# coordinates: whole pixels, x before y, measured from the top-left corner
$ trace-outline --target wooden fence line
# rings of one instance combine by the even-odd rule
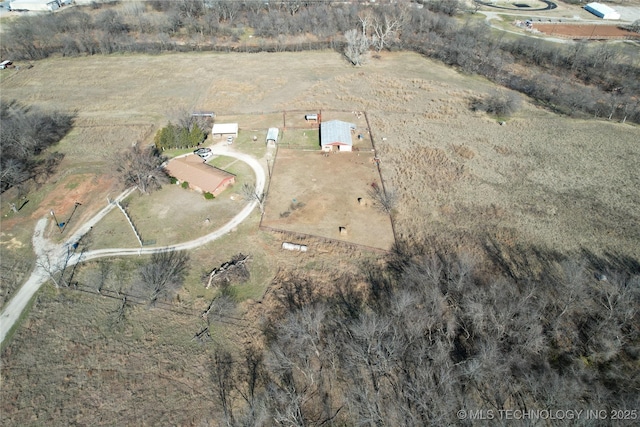
[[[264,231],[274,232],[292,236],[295,238],[301,239],[310,238],[319,240],[326,243],[340,244],[347,246],[351,246],[357,249],[364,249],[380,253],[388,254],[390,251],[384,249],[338,239],[328,238],[328,237],[294,231],[286,230],[263,225],[261,220],[259,228]]]

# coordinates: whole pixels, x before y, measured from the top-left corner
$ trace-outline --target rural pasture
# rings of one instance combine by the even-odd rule
[[[413,53],[383,53],[362,67],[352,68],[337,52],[325,51],[304,53],[123,55],[47,59],[33,63],[33,68],[2,72],[2,97],[41,107],[77,111],[76,129],[53,149],[65,155],[55,175],[26,195],[14,192],[3,193],[1,255],[3,266],[2,298],[8,296],[25,264],[9,263],[31,256],[31,235],[35,222],[52,210],[68,213],[76,200],[82,202],[69,231],[120,191],[112,174],[114,154],[136,143],[148,144],[176,109],[216,111],[221,121],[236,119],[242,125],[233,149],[251,153],[267,165],[264,131],[282,118],[281,111],[366,111],[385,184],[399,196],[393,217],[397,238],[408,244],[442,242],[473,253],[486,238],[508,247],[540,248],[564,254],[587,252],[640,259],[640,129],[635,125],[599,120],[565,118],[528,102],[501,127],[495,117],[469,110],[471,98],[487,96],[496,87],[483,78],[465,75]],[[217,422],[210,404],[217,398],[208,373],[211,361],[207,347],[192,338],[207,324],[200,316],[218,290],[203,288],[201,275],[240,252],[251,255],[250,281],[231,286],[239,302],[233,316],[211,324],[211,341],[217,345],[255,342],[272,279],[293,269],[328,285],[340,283],[340,274],[357,272],[363,259],[381,257],[345,246],[321,247],[308,238],[309,253],[282,251],[284,235],[260,231],[258,210],[235,233],[191,253],[192,266],[172,310],[133,305],[127,309],[125,322],[116,322],[121,300],[74,290],[58,290],[46,285],[10,343],[3,349],[0,406],[4,425],[115,424],[146,424],[205,425]],[[378,174],[366,151],[323,156],[318,152],[281,149],[278,154],[264,222],[297,232],[318,233],[325,226],[329,237],[341,239],[337,227],[350,220],[346,236],[362,244],[381,247],[372,237],[391,244],[389,217],[366,227],[378,214],[356,201]],[[180,204],[182,221],[202,222],[212,202],[173,186],[129,204],[133,215],[143,221],[144,233],[159,242],[171,216]],[[122,284],[135,281],[142,257],[96,262],[78,268],[78,280],[93,287],[104,271],[107,286],[117,291]],[[311,217],[325,206],[345,205],[356,216],[325,224]],[[95,231],[103,233],[128,227],[116,210]],[[336,193],[313,187],[329,170]],[[25,196],[31,201],[15,215],[7,205]],[[298,138],[303,129],[285,131],[284,140]],[[293,198],[306,205],[297,211],[288,210]],[[182,239],[180,230],[172,230],[168,237]],[[51,85],[51,75],[65,76]]]

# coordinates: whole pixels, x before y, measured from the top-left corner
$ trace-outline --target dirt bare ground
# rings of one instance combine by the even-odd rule
[[[389,216],[377,210],[368,194],[373,184],[381,186],[377,165],[373,162],[374,154],[369,151],[345,153],[333,153],[326,156],[318,152],[282,149],[278,153],[272,177],[270,191],[262,224],[268,227],[343,241],[385,250],[390,250],[395,242]]]
[[[560,23],[546,24],[535,23],[533,28],[549,36],[558,36],[570,38],[581,39],[640,39],[640,34],[623,29],[615,25],[587,24],[564,24]]]
[[[619,253],[640,259],[640,178],[636,172],[640,159],[640,129],[628,124],[565,118],[528,104],[502,127],[491,117],[469,111],[469,98],[486,94],[495,87],[483,79],[467,76],[411,53],[387,53],[359,68],[352,68],[334,51],[293,54],[182,54],[155,56],[131,55],[49,59],[2,81],[2,97],[21,99],[24,103],[78,111],[78,122],[93,124],[80,132],[84,143],[111,140],[111,144],[96,144],[94,161],[88,166],[96,176],[106,175],[113,151],[138,140],[147,141],[167,120],[166,111],[176,106],[236,114],[328,109],[367,112],[385,180],[398,192],[399,202],[393,217],[401,239],[410,242],[489,236],[507,245],[539,245],[564,253],[585,249],[597,253]],[[174,306],[181,313],[138,306],[128,307],[123,322],[117,322],[121,300],[75,291],[56,291],[48,286],[36,297],[31,314],[2,353],[1,411],[4,425],[145,424],[207,425],[215,423],[215,395],[208,372],[210,350],[218,344],[257,341],[255,328],[277,289],[268,288],[269,281],[300,272],[328,287],[341,282],[339,272],[357,273],[366,254],[310,239],[301,241],[312,249],[306,254],[281,251],[280,243],[289,236],[259,231],[255,220],[250,230],[247,226],[192,254],[195,268]],[[252,255],[251,275],[266,278],[249,289],[236,288],[243,301],[233,316],[244,319],[215,323],[210,342],[198,343],[192,338],[204,325],[199,313],[215,293],[202,287],[199,273],[241,252]],[[79,199],[86,210],[110,193],[107,179],[96,189],[83,161],[94,152],[90,149],[75,153],[69,139],[57,147],[66,152],[66,168],[45,188],[60,195],[73,190],[78,175],[73,200]],[[29,247],[36,209],[46,215],[50,206],[41,206],[44,193],[30,201],[13,221],[2,221],[3,242],[2,255]],[[109,263],[108,286],[134,281],[139,258]],[[93,286],[101,271],[98,262],[78,272],[83,281]],[[130,140],[120,129],[110,133],[103,123],[132,124]],[[65,75],[53,85],[45,84],[51,75]],[[9,214],[3,199],[2,214]]]

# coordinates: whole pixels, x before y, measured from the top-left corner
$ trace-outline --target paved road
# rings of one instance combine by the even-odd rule
[[[50,218],[46,217],[38,221],[35,228],[33,238],[33,244],[37,259],[36,266],[30,276],[4,308],[0,316],[0,345],[5,338],[40,287],[51,277],[50,272],[60,271],[65,264],[69,267],[81,262],[103,257],[116,256],[126,256],[158,253],[173,250],[186,250],[193,249],[213,241],[228,233],[248,217],[255,208],[257,201],[247,204],[241,211],[222,227],[211,233],[191,241],[164,247],[148,248],[118,248],[95,250],[82,253],[75,253],[72,246],[77,242],[97,223],[116,206],[115,201],[104,208],[91,219],[82,225],[64,244],[58,245],[52,243],[44,238],[45,229]],[[256,159],[248,155],[232,151],[231,147],[223,146],[216,146],[212,148],[213,155],[222,155],[233,157],[246,163],[252,168],[256,176],[256,192],[260,195],[264,190],[267,179],[264,170]],[[132,188],[124,192],[115,199],[120,201],[136,190]]]

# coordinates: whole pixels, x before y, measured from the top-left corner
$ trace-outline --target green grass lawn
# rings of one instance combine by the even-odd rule
[[[283,133],[279,144],[284,147],[288,148],[309,149],[313,150],[315,149],[319,150],[320,148],[319,129],[289,129]]]

